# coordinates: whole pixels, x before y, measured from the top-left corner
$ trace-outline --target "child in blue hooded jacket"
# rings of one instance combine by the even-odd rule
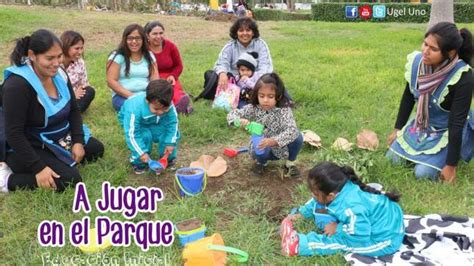
[[[170,166],[174,164],[177,152],[177,147],[180,137],[180,133],[178,129],[178,117],[175,107],[172,103],[173,93],[173,89],[171,84],[165,80],[159,79],[150,82],[146,89],[146,93],[139,93],[127,99],[124,103],[118,115],[119,120],[124,130],[127,145],[131,152],[130,161],[136,174],[142,174],[146,170],[152,148],[153,143],[158,143],[159,156],[162,157],[165,153],[169,153],[168,161]]]
[[[308,174],[308,185],[314,197],[298,209],[299,213],[291,215],[284,219],[281,226],[282,246],[282,254],[288,256],[296,256],[327,255],[342,252],[349,252],[369,256],[381,256],[394,253],[400,248],[404,235],[403,213],[397,202],[400,196],[396,194],[377,190],[361,182],[352,168],[345,166],[341,167],[331,162],[323,162],[316,165]],[[336,221],[325,225],[323,234],[312,232],[307,234],[297,233],[293,228],[293,221],[301,217],[314,219],[317,205],[323,205],[328,214]]]

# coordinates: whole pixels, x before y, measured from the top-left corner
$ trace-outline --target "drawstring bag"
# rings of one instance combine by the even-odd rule
[[[235,83],[235,82],[234,78],[230,78],[226,89],[224,90],[223,90],[218,86],[216,90],[216,94],[213,103],[212,107],[215,108],[220,108],[224,109],[228,112],[229,112],[233,109],[237,108],[239,102],[240,94],[240,89]]]

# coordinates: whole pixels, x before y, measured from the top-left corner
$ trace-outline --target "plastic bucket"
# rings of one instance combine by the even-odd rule
[[[180,243],[182,247],[186,245],[188,243],[204,238],[205,236],[206,229],[207,229],[205,225],[201,221],[201,225],[197,228],[196,228],[189,230],[179,230],[179,228],[180,224],[185,223],[194,219],[189,219],[191,220],[187,220],[176,223],[175,226],[176,230],[175,231],[178,236]]]
[[[185,168],[181,168],[177,170],[175,178],[179,188],[179,192],[182,197],[187,196],[194,196],[199,194],[205,190],[206,184],[206,177],[204,169],[198,168],[187,167]]]
[[[263,149],[258,149],[258,147],[262,139],[263,141],[264,137],[263,135],[252,135],[251,138],[252,146],[254,150],[256,155],[261,155],[265,153],[265,148]]]
[[[224,242],[220,234],[216,233],[209,237],[206,237],[188,244],[184,248],[182,255],[185,266],[200,266],[204,265],[209,266],[218,266],[225,265],[227,261],[227,252],[232,253],[237,255],[236,260],[238,262],[246,262],[248,259],[248,254],[241,250],[230,247],[224,246]]]

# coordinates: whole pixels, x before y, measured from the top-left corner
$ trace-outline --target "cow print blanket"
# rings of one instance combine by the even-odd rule
[[[474,219],[465,217],[446,216],[435,214],[431,214],[422,217],[407,215],[404,216],[405,229],[406,233],[403,243],[398,252],[394,254],[390,255],[375,257],[369,257],[350,253],[344,256],[350,265],[421,265],[425,266],[434,265],[454,265],[458,266],[465,265],[474,265]]]

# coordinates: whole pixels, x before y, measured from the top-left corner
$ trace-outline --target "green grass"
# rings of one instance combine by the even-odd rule
[[[384,159],[386,135],[392,130],[404,85],[403,74],[407,54],[421,46],[425,24],[341,23],[299,22],[259,22],[261,34],[270,46],[275,70],[280,74],[298,105],[294,112],[299,129],[311,129],[321,136],[325,148],[316,151],[305,145],[299,158],[301,168],[307,170],[316,162],[327,158],[359,165],[364,172],[364,180],[383,183],[386,188],[396,188],[403,193],[401,204],[405,213],[421,215],[431,213],[445,213],[474,216],[473,203],[473,164],[459,163],[457,184],[451,185],[415,180],[412,169],[392,166]],[[204,195],[180,201],[176,199],[171,174],[155,179],[144,176],[133,176],[127,162],[128,151],[110,103],[110,94],[105,81],[105,61],[108,54],[119,42],[122,30],[127,24],[135,22],[143,24],[147,21],[156,19],[156,15],[84,12],[36,7],[0,6],[0,19],[2,26],[0,34],[0,69],[8,66],[8,55],[15,39],[42,27],[48,28],[59,34],[64,30],[73,29],[80,31],[86,38],[86,60],[90,81],[97,90],[96,98],[83,120],[91,126],[94,135],[106,145],[106,153],[103,159],[80,169],[92,203],[100,196],[100,188],[103,181],[118,185],[166,187],[165,200],[160,203],[157,213],[140,213],[132,221],[166,219],[176,222],[195,216],[204,220],[210,233],[219,232],[227,244],[250,252],[250,265],[261,264],[327,265],[344,264],[342,256],[299,258],[286,258],[280,255],[276,229],[279,223],[265,215],[274,206],[282,205],[282,212],[287,212],[291,207],[304,203],[310,195],[303,181],[293,191],[291,204],[271,201],[272,197],[257,183],[245,190],[238,188],[239,177],[248,175],[249,161],[240,156],[240,169],[232,169],[219,181],[214,180]],[[38,245],[36,234],[38,224],[43,220],[57,220],[67,227],[75,220],[80,220],[86,213],[72,214],[73,188],[61,194],[39,190],[35,192],[17,192],[0,196],[0,230],[4,235],[0,240],[0,264],[29,265],[42,263],[42,255],[96,259],[101,262],[108,258],[122,259],[131,256],[154,257],[173,265],[181,263],[181,250],[177,242],[171,247],[152,248],[145,254],[136,246],[111,248],[98,257],[85,255],[68,243],[62,248],[45,248]],[[204,71],[212,67],[220,50],[228,38],[230,24],[205,21],[198,18],[160,16],[169,37],[177,42],[186,67],[180,79],[186,91],[194,95],[201,91]],[[183,136],[181,144],[180,165],[186,165],[205,153],[217,155],[223,146],[245,144],[247,137],[244,132],[226,127],[225,112],[210,109],[210,102],[200,101],[194,105],[195,113],[188,117],[180,117],[180,127]],[[382,146],[375,152],[357,150],[350,153],[334,152],[328,148],[338,136],[354,141],[361,128],[373,129],[379,136]],[[309,221],[304,221],[297,228],[307,231],[313,228]],[[107,213],[111,219],[124,219],[118,214]],[[92,220],[101,213],[94,210],[89,214]],[[462,25],[474,32],[474,24]]]

